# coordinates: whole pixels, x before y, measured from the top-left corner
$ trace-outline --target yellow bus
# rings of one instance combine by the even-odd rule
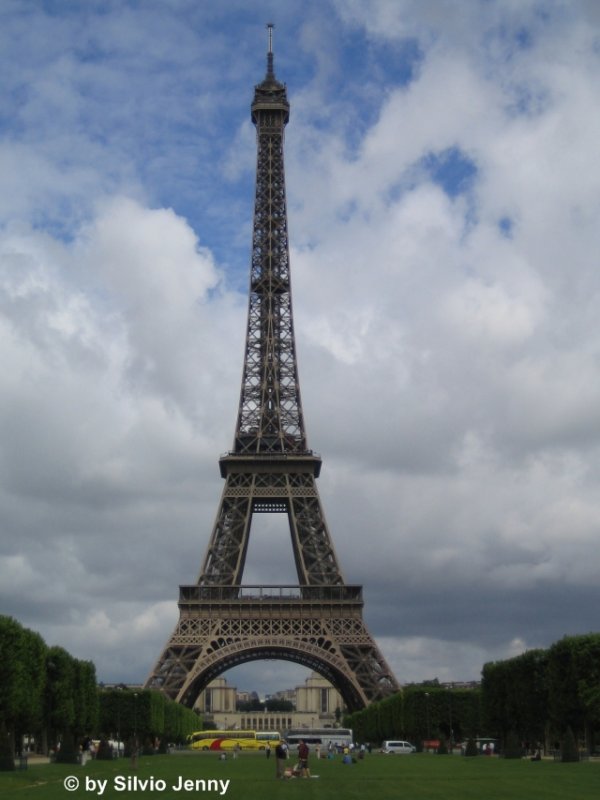
[[[191,749],[207,751],[215,751],[232,750],[237,746],[242,750],[265,750],[268,743],[272,749],[281,742],[280,733],[276,731],[226,730],[206,730],[192,733],[188,738],[188,744]]]

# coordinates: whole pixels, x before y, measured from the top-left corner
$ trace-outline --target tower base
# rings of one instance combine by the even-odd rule
[[[180,619],[144,687],[160,690],[172,699],[191,707],[202,690],[216,677],[232,667],[254,660],[275,659],[295,662],[314,670],[330,681],[340,691],[349,712],[358,710],[397,691],[398,684],[362,620],[362,587],[353,585],[274,586],[191,585],[180,587]]]

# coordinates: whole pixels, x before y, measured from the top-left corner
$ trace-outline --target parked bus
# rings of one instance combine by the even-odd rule
[[[264,750],[268,743],[273,749],[281,740],[280,732],[274,731],[231,730],[206,730],[192,733],[187,740],[189,746],[193,749],[206,751],[211,750],[231,750],[238,746],[242,750]]]
[[[353,733],[351,729],[343,728],[299,728],[287,730],[284,734],[284,738],[289,747],[295,747],[301,739],[309,746],[313,746],[320,745],[322,750],[328,750],[330,744],[337,749],[342,749],[345,747],[350,747],[353,743]]]

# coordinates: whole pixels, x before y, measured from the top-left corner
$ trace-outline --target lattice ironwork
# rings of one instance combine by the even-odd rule
[[[234,446],[235,453],[305,453],[307,449],[300,395],[295,345],[289,264],[289,248],[284,167],[284,128],[289,119],[289,106],[284,85],[277,81],[274,74],[272,53],[269,53],[267,73],[264,81],[256,87],[251,116],[257,131],[257,160],[255,202],[247,334],[240,404]]]
[[[233,449],[219,461],[225,484],[198,583],[180,588],[180,620],[146,684],[190,706],[209,681],[231,667],[249,660],[270,658],[287,659],[317,670],[339,689],[349,709],[354,710],[398,690],[397,682],[362,621],[362,588],[345,584],[333,546],[316,485],[322,459],[308,449],[300,396],[292,310],[284,165],[284,130],[290,115],[285,85],[275,79],[270,26],[266,78],[256,87],[251,112],[257,132],[257,169],[247,330],[240,400]],[[255,513],[287,514],[299,585],[294,587],[246,587],[241,584],[252,519]]]
[[[395,680],[362,620],[362,591],[358,586],[266,587],[204,587],[196,585],[181,587],[180,620],[152,676],[151,687],[160,689],[173,699],[183,703],[191,703],[210,678],[238,664],[257,659],[278,658],[304,664],[325,675],[339,688],[349,709],[357,709],[396,690]]]

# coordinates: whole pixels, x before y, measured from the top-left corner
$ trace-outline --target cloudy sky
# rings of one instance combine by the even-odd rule
[[[265,76],[266,22],[275,22],[275,73],[287,84],[292,110],[285,141],[295,319],[304,407],[310,446],[324,457],[319,489],[346,581],[364,585],[366,621],[400,681],[478,679],[483,663],[600,627],[600,515],[600,7],[592,0],[303,0],[299,2],[178,0],[2,0],[0,15],[0,609],[78,657],[95,661],[100,681],[144,681],[176,622],[178,585],[196,581],[222,490],[217,458],[232,445],[241,378],[256,142],[249,112],[254,85]],[[244,582],[295,582],[286,520],[256,517]],[[228,676],[238,688],[271,691],[301,682],[305,670],[271,661],[239,668]]]

